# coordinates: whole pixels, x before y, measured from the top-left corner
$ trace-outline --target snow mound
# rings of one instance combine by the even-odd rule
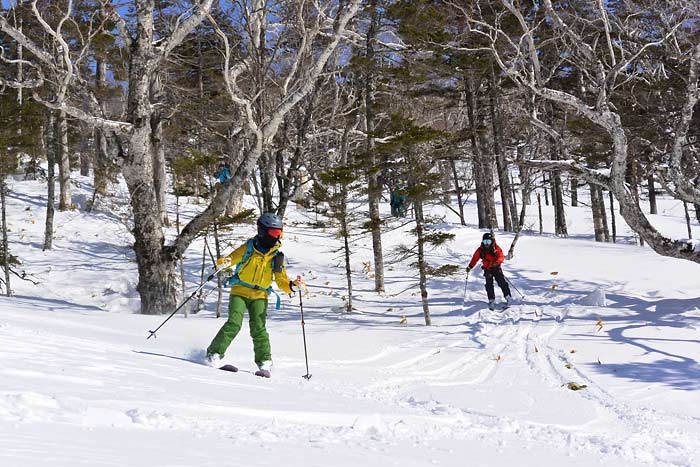
[[[605,290],[602,288],[597,288],[582,298],[578,301],[580,305],[589,306],[606,307],[607,303]]]

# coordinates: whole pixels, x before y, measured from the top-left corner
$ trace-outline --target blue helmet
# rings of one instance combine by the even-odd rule
[[[273,213],[264,213],[258,218],[257,223],[258,227],[281,229],[283,228],[283,222],[281,218],[277,215]]]
[[[271,213],[265,213],[261,216],[260,216],[257,222],[258,238],[263,241],[263,244],[268,248],[275,244],[282,236],[283,222],[281,218],[275,214]]]

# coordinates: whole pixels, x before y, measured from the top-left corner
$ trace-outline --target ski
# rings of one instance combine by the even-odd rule
[[[235,373],[239,371],[239,369],[235,366],[230,364],[226,364],[218,368],[221,370],[230,372]],[[266,378],[270,378],[272,376],[271,375],[270,371],[266,370],[259,370],[254,373],[257,376]]]

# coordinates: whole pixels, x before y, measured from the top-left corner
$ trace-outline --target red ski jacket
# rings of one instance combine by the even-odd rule
[[[469,268],[473,268],[478,263],[479,259],[482,259],[482,265],[483,269],[499,268],[504,260],[504,255],[502,250],[495,242],[493,245],[493,249],[485,247],[483,244],[475,251],[469,264]],[[482,253],[482,248],[484,249],[483,254]]]

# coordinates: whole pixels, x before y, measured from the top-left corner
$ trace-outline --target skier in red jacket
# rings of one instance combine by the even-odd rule
[[[506,301],[505,308],[511,305],[511,292],[508,284],[501,269],[501,265],[504,260],[504,255],[502,250],[495,242],[491,233],[485,233],[482,238],[482,242],[478,249],[474,253],[470,262],[466,269],[467,274],[474,268],[480,259],[482,260],[482,267],[486,281],[485,286],[489,302],[489,309],[495,309],[495,302],[494,279],[496,280],[503,294]]]

